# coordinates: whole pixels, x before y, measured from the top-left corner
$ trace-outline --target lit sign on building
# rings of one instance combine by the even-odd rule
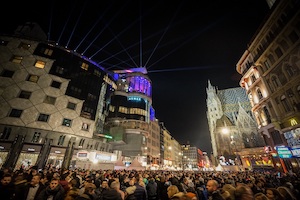
[[[129,99],[127,100],[132,101],[141,101],[141,97],[131,96],[127,98]]]
[[[291,158],[292,156],[292,154],[289,148],[284,146],[278,146],[280,147],[276,147],[276,151],[277,151],[279,157],[282,158]]]

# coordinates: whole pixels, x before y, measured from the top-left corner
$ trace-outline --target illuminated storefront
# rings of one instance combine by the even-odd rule
[[[55,167],[57,168],[61,168],[65,154],[66,150],[65,148],[53,147],[51,147],[49,155],[47,161],[47,166]]]
[[[0,143],[0,168],[2,168],[2,166],[6,160],[7,158],[7,156],[9,152],[11,145],[11,143]]]
[[[21,153],[20,153],[17,161],[15,166],[15,170],[22,168],[25,169],[31,168],[30,167],[35,165],[41,150],[41,146],[40,145],[36,145],[24,144],[22,148],[22,149]]]

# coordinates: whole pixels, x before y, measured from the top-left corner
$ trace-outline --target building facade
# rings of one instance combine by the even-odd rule
[[[241,88],[232,88],[219,90],[211,85],[210,81],[208,81],[207,96],[207,116],[211,138],[214,160],[213,160],[215,167],[219,164],[224,165],[239,165],[245,167],[250,167],[255,164],[255,160],[250,161],[254,155],[253,156],[244,152],[251,148],[259,147],[263,148],[265,144],[262,137],[257,130],[257,125],[251,111],[251,106],[248,98],[245,89]]]
[[[251,103],[251,109],[254,114],[258,127],[259,133],[263,135],[266,143],[269,147],[267,152],[273,155],[275,167],[282,171],[295,170],[299,170],[299,159],[300,131],[300,47],[300,6],[299,1],[276,1],[272,3],[272,8],[269,14],[250,43],[237,64],[236,69],[242,76],[240,84],[246,91]],[[281,146],[285,148],[285,155],[278,155],[277,148]]]
[[[93,62],[67,49],[58,46],[46,40],[46,36],[37,24],[28,23],[17,28],[14,36],[1,35],[0,56],[1,63],[0,68],[0,93],[1,97],[0,108],[0,167],[11,167],[15,169],[26,168],[36,164],[40,169],[46,166],[61,168],[100,168],[109,168],[117,158],[113,151],[113,146],[107,142],[106,138],[99,135],[103,131],[105,105],[104,100],[114,86],[111,74]]]

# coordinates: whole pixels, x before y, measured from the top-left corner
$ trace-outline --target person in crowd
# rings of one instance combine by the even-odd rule
[[[266,193],[265,193],[269,200],[283,200],[285,199],[283,195],[275,188],[267,188],[265,189]]]
[[[147,183],[146,187],[148,198],[148,200],[156,200],[157,198],[157,182],[156,184],[154,177],[152,176],[150,176],[148,177],[149,181],[148,179],[148,185]]]
[[[124,190],[123,192],[120,188],[120,182],[117,180],[116,180],[112,182],[110,187],[113,189],[114,189],[119,193],[120,193],[122,200],[126,199],[125,198],[125,195]]]
[[[241,183],[236,186],[235,195],[235,200],[246,200],[253,199],[254,197],[254,195],[250,187],[245,184]]]
[[[183,200],[185,196],[186,197],[188,198],[186,199],[193,200],[198,200],[196,193],[192,192],[187,192],[187,193],[183,195]]]
[[[208,200],[208,194],[204,181],[205,180],[201,177],[202,178],[195,179],[195,191],[197,195],[198,200]]]
[[[65,196],[64,190],[63,188],[59,183],[59,179],[55,178],[52,178],[50,182],[49,186],[48,186],[41,191],[37,198],[37,200],[45,200],[49,199],[56,200],[63,200]]]
[[[34,174],[30,182],[26,186],[24,190],[24,195],[19,199],[22,200],[33,200],[37,199],[38,196],[45,187],[42,183],[40,183],[41,178],[41,174]]]
[[[258,194],[257,192],[254,196],[254,200],[270,200],[268,198],[264,193],[260,192]]]
[[[10,173],[6,173],[2,175],[0,185],[0,198],[3,199],[7,200],[11,200],[13,199],[14,191],[14,184],[12,182],[12,175]]]
[[[126,188],[125,191],[125,200],[137,200],[135,196],[134,195],[134,191],[136,190],[136,186],[130,186]]]
[[[234,196],[236,188],[231,184],[227,184],[229,183],[225,184],[224,184],[222,188],[222,190],[227,191],[229,193],[229,197],[226,198],[229,200],[233,200],[236,198]]]
[[[280,186],[276,188],[278,189],[277,190],[284,196],[286,200],[295,200],[297,199],[295,195],[292,193],[290,189],[284,186]]]
[[[79,195],[74,199],[76,200],[98,200],[98,198],[95,194],[95,192],[96,186],[92,183],[87,183],[86,185],[85,183],[84,190],[83,194]]]
[[[101,184],[100,187],[95,190],[95,194],[97,195],[100,200],[104,199],[103,198],[103,193],[107,190],[109,189],[108,181],[107,179],[103,179]]]
[[[170,185],[167,189],[168,199],[171,200],[176,200],[181,198],[184,194],[184,192],[180,192],[177,186],[175,185]]]
[[[15,189],[14,194],[14,198],[12,199],[17,200],[23,199],[25,189],[27,185],[27,180],[25,176],[25,175],[26,174],[21,171],[20,171],[16,173],[16,176],[14,180],[14,187]]]
[[[71,181],[70,179],[69,185],[69,189],[64,200],[75,200],[78,195],[79,197],[79,190],[77,187],[76,189],[77,181],[76,179],[72,179]]]
[[[140,174],[136,173],[133,179],[134,183],[135,187],[136,185],[136,190],[134,192],[134,196],[135,196],[137,200],[147,200],[148,198],[147,192],[146,188],[140,185],[140,178],[141,180],[140,176],[141,178]]]
[[[209,199],[216,200],[224,200],[224,199],[221,195],[219,188],[219,184],[216,180],[212,179],[210,180],[208,180],[206,186],[208,193],[208,195]]]
[[[101,200],[122,200],[122,196],[121,195],[117,190],[116,187],[117,189],[117,182],[114,181],[110,182],[109,180],[108,186],[109,184],[109,188],[102,191]],[[111,178],[110,180],[112,180]],[[114,187],[111,187],[112,186]]]
[[[167,189],[169,186],[169,182],[166,182],[165,176],[163,175],[160,176],[156,178],[157,186],[157,191],[158,195],[157,196],[158,200],[161,200],[168,199]]]

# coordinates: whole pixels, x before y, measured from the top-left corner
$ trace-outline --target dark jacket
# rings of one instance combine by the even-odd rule
[[[37,199],[38,200],[44,200],[48,198],[48,197],[52,195],[53,196],[53,200],[64,200],[64,197],[65,193],[63,187],[60,185],[58,185],[53,191],[52,189],[51,191],[50,186],[48,186],[42,190]]]
[[[102,199],[100,200],[122,200],[121,194],[116,190],[114,189],[106,189],[108,190],[103,190],[102,195]]]
[[[211,197],[209,196],[213,197],[210,199],[215,200],[224,200],[224,199],[221,195],[219,190],[215,190],[217,191],[212,192],[212,194],[209,194],[208,197]]]
[[[7,185],[2,185],[0,182],[0,198],[3,199],[8,200],[12,200],[14,195],[14,185],[15,184],[11,183]]]
[[[146,189],[142,186],[137,183],[134,185],[136,186],[136,190],[134,192],[134,196],[135,196],[137,200],[147,200],[148,198]]]
[[[157,183],[153,180],[155,179],[150,179],[146,187],[148,198],[149,200],[154,199],[158,198],[157,197]]]

